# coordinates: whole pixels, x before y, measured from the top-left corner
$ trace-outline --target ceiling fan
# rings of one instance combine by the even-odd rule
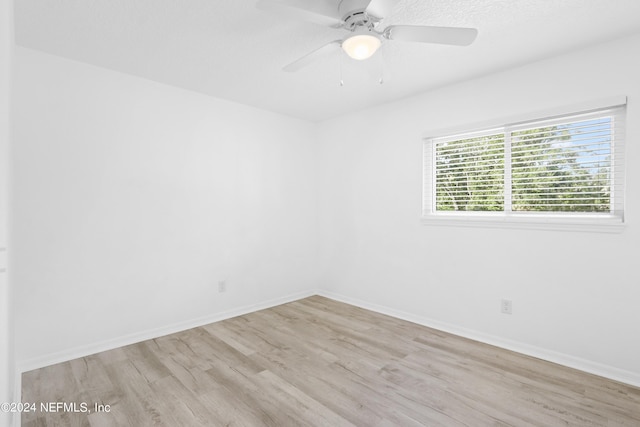
[[[388,15],[399,0],[341,0],[337,6],[335,0],[258,0],[257,6],[259,9],[297,18],[349,32],[344,38],[332,41],[285,66],[283,71],[294,72],[310,64],[325,54],[340,48],[350,57],[357,60],[364,60],[372,56],[384,41],[388,40],[466,46],[471,44],[476,38],[478,31],[473,28],[401,25],[390,25],[380,29],[380,23]]]

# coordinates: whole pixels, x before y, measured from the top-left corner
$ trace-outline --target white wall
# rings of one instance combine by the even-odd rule
[[[322,123],[318,132],[323,162],[321,228],[324,268],[322,287],[346,300],[397,313],[430,324],[640,384],[640,309],[640,270],[637,266],[640,237],[640,167],[640,87],[640,36],[635,36],[434,91]],[[611,234],[421,226],[421,137],[433,130],[481,122],[612,96],[628,95],[628,181],[626,210],[628,225],[622,234]],[[499,314],[500,298],[513,299],[513,316]]]
[[[13,396],[14,370],[11,292],[8,275],[9,221],[8,217],[9,211],[8,205],[9,197],[9,170],[10,116],[10,98],[11,88],[10,81],[13,56],[13,32],[12,1],[2,1],[0,5],[0,403],[16,401]],[[10,414],[0,411],[0,426],[9,425],[10,421]]]
[[[13,153],[13,227],[15,239],[15,297],[17,362],[29,367],[102,343],[145,331],[150,331],[316,288],[316,181],[313,124],[22,48],[17,48],[15,79],[15,149]],[[218,294],[217,283],[227,279],[227,293]]]

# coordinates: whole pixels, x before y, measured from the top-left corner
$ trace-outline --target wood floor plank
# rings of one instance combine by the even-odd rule
[[[310,425],[315,426],[336,426],[353,427],[354,425],[339,415],[330,410],[319,402],[308,395],[301,390],[270,371],[266,370],[258,374],[261,379],[260,383],[263,387],[267,387],[272,390],[280,396],[280,400],[288,400],[288,406],[296,407],[296,411],[300,413],[302,418]]]
[[[22,374],[23,402],[86,402],[92,412],[49,412],[23,413],[22,422],[25,427],[60,426],[102,427],[107,426],[410,426],[476,427],[491,426],[608,426],[640,426],[640,389],[596,376],[314,295],[302,300]],[[94,403],[108,407],[110,411],[94,412]]]
[[[382,425],[385,419],[377,412],[375,406],[372,411],[363,400],[366,395],[354,387],[344,387],[349,382],[344,379],[334,377],[326,367],[299,359],[293,359],[283,362],[283,358],[273,353],[269,354],[256,353],[253,357],[263,362],[274,373],[326,407],[331,411],[352,423],[359,426],[371,426]]]
[[[166,377],[170,375],[170,371],[162,364],[155,352],[157,345],[153,340],[146,341],[124,347],[124,351],[128,356],[128,361],[129,359],[149,383]]]
[[[161,411],[164,402],[157,399],[150,386],[149,382],[130,360],[108,364],[105,369],[113,385],[124,396],[119,400],[109,400],[102,397],[92,403],[96,403],[110,406],[112,412],[102,413],[94,413],[89,415],[92,426],[107,424],[111,421],[114,426],[117,420],[122,425],[169,425],[163,418]]]

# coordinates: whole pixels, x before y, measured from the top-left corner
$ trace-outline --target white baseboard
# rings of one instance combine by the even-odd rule
[[[634,386],[640,388],[640,374],[569,355],[511,340],[446,323],[383,306],[328,291],[320,290],[316,294],[335,300],[400,319],[474,340],[558,364]]]
[[[318,294],[315,290],[308,290],[269,300],[258,303],[235,308],[225,311],[161,327],[135,333],[114,339],[94,343],[21,361],[17,361],[18,378],[25,372],[101,352],[148,340],[212,323],[283,304]],[[20,383],[17,383],[17,396],[20,396]]]

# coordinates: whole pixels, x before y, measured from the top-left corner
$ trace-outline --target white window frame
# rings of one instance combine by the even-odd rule
[[[614,161],[617,166],[622,168],[622,182],[617,181],[612,191],[612,200],[622,200],[622,204],[618,203],[614,204],[616,211],[609,214],[524,212],[511,212],[505,204],[505,212],[467,211],[448,211],[436,212],[434,184],[436,170],[432,163],[433,155],[433,139],[454,136],[460,137],[467,134],[490,133],[499,130],[505,132],[505,193],[510,193],[511,189],[510,181],[511,175],[508,171],[511,166],[510,158],[509,129],[521,127],[525,123],[558,117],[626,106],[627,100],[625,96],[619,96],[540,112],[535,112],[494,122],[429,132],[423,136],[423,183],[422,224],[428,225],[475,227],[488,227],[599,232],[621,232],[624,228],[624,140],[614,142]],[[507,194],[504,200],[506,204],[511,200]]]

